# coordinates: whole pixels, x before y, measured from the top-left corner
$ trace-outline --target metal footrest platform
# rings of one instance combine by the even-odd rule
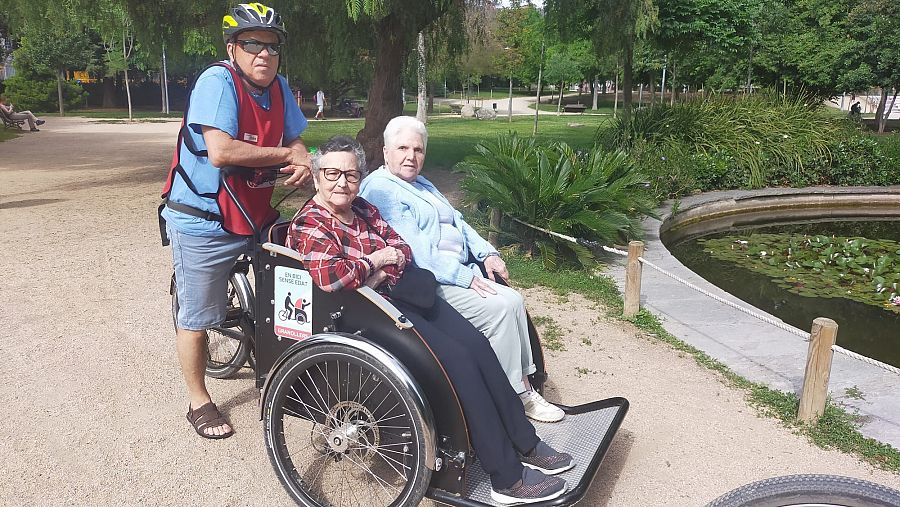
[[[555,449],[572,454],[576,464],[574,468],[558,476],[566,480],[569,489],[562,496],[547,502],[529,504],[529,506],[570,506],[581,500],[591,483],[629,407],[628,400],[617,397],[572,407],[560,406],[566,413],[566,417],[558,423],[533,422],[539,437]],[[466,482],[467,490],[465,496],[459,496],[435,489],[429,490],[427,496],[432,499],[449,505],[468,507],[503,506],[492,500],[490,495],[491,487],[490,480],[477,461],[467,471]]]

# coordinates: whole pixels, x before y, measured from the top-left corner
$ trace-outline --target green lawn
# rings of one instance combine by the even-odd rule
[[[15,129],[3,128],[0,132],[0,142],[1,142],[18,137],[22,131]]]
[[[590,109],[593,103],[591,95],[587,93],[581,95],[580,100],[578,95],[570,92],[566,92],[571,94],[564,95],[562,105],[580,103],[585,105],[589,108],[586,109],[584,114],[594,114],[611,115],[614,108],[613,95],[602,95],[598,96],[598,110],[594,111]],[[541,111],[557,112],[558,96],[554,97],[551,102],[550,95],[543,95],[540,107]],[[534,105],[533,103],[528,106],[533,109]],[[620,102],[620,109],[622,105]]]
[[[598,109],[595,111],[591,109],[591,102],[585,103],[587,107],[583,114],[586,115],[594,115],[611,116],[614,110],[612,106],[608,107],[604,107],[598,104]],[[540,103],[540,111],[553,112],[553,113],[557,112],[557,104],[550,104]],[[535,104],[530,104],[529,108],[533,109]],[[564,112],[564,108],[560,110]]]
[[[452,112],[448,105],[440,103],[436,101],[434,105],[434,114],[447,114]],[[403,109],[403,113],[413,116],[417,113],[417,103],[414,101],[410,101],[405,105]]]
[[[534,119],[530,116],[526,117],[516,116],[510,124],[504,119],[485,121],[455,117],[431,119],[428,124],[429,138],[426,163],[427,168],[439,168],[450,169],[467,155],[474,153],[473,146],[483,140],[491,140],[499,134],[513,131],[524,137],[531,137]],[[594,136],[598,127],[611,117],[594,115],[572,116],[540,116],[537,139],[542,142],[564,141],[577,148],[587,148],[593,145]],[[346,121],[311,121],[309,127],[303,136],[308,146],[316,146],[335,134],[356,135],[363,125],[363,119]]]

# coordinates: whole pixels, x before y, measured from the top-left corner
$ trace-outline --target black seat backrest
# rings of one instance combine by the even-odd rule
[[[280,222],[271,226],[268,233],[268,242],[283,246],[285,246],[286,241],[291,222]]]

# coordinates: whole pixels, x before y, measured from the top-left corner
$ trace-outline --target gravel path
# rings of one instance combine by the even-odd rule
[[[234,438],[213,442],[197,438],[183,417],[187,403],[173,345],[168,290],[170,251],[159,246],[155,210],[178,126],[177,122],[124,124],[66,118],[49,120],[40,133],[28,133],[0,145],[0,242],[4,256],[0,300],[5,304],[0,323],[10,333],[0,346],[7,363],[0,371],[0,404],[10,408],[0,428],[0,505],[279,505],[290,504],[266,457],[257,407],[258,395],[248,374],[231,381],[210,381],[211,393],[238,429]],[[552,318],[563,331],[564,351],[548,353],[549,399],[573,404],[616,395],[628,397],[632,407],[582,506],[702,505],[728,490],[756,479],[794,473],[831,473],[853,476],[900,488],[899,476],[876,470],[842,453],[819,449],[746,406],[741,393],[725,386],[716,374],[697,366],[692,359],[646,338],[632,326],[603,319],[603,312],[574,295],[564,301],[539,288],[525,291],[532,313]]]

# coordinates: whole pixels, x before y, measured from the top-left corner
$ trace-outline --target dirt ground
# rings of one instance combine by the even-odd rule
[[[199,439],[184,418],[187,402],[174,348],[168,293],[171,253],[159,244],[155,209],[178,126],[176,122],[125,124],[92,122],[79,118],[50,119],[40,133],[27,133],[0,146],[0,242],[3,252],[0,325],[10,333],[0,342],[5,364],[0,370],[0,406],[7,407],[0,430],[0,505],[281,505],[290,503],[266,456],[257,406],[258,394],[248,373],[235,380],[208,382],[214,398],[233,421],[237,435],[221,442]],[[605,320],[602,311],[574,295],[564,300],[538,288],[525,291],[532,314],[551,317],[563,331],[564,351],[548,353],[548,398],[570,405],[616,395],[628,398],[632,406],[584,502],[585,506],[700,506],[733,488],[757,479],[796,473],[826,473],[852,476],[899,488],[900,476],[874,469],[843,453],[819,449],[748,407],[741,393],[725,386],[716,375],[670,348],[645,338],[631,325]],[[445,189],[453,182],[442,179],[438,185]]]

